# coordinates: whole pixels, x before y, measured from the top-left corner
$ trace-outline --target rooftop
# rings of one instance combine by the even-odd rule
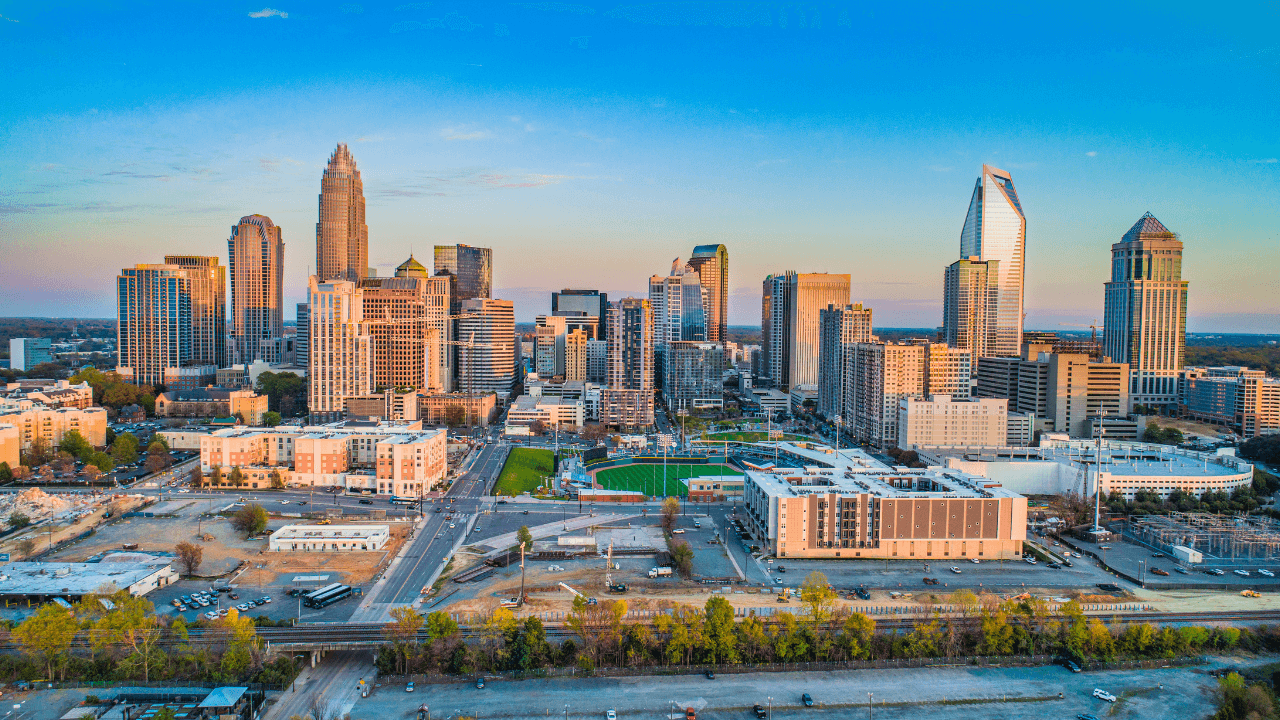
[[[1117,441],[1104,441],[1102,445],[1103,472],[1123,476],[1160,476],[1177,477],[1200,476],[1229,476],[1251,471],[1251,464],[1232,456],[1188,450],[1166,445]],[[1094,440],[1044,440],[1041,447],[919,448],[920,452],[936,458],[952,457],[965,460],[985,462],[1054,462],[1078,469],[1082,464],[1091,468],[1097,463],[1097,446]]]
[[[271,534],[271,539],[277,541],[315,539],[331,540],[336,539],[352,539],[357,540],[389,535],[389,525],[286,525]]]
[[[118,589],[125,589],[167,568],[167,564],[161,565],[116,563],[13,562],[5,566],[0,577],[0,596],[25,595],[65,595],[76,596],[94,593],[106,586],[113,586]]]

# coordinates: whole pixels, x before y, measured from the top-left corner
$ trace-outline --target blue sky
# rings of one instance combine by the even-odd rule
[[[0,2],[0,49],[9,86],[0,110],[0,307],[2,315],[111,316],[118,269],[174,252],[225,255],[229,229],[242,214],[264,213],[282,226],[287,247],[286,297],[299,300],[313,262],[319,173],[337,141],[349,142],[364,177],[372,263],[386,273],[412,251],[426,259],[433,244],[462,242],[494,247],[496,296],[514,300],[523,321],[548,308],[551,289],[597,286],[615,296],[634,294],[697,244],[723,242],[731,249],[731,324],[758,324],[760,282],[767,273],[788,270],[852,273],[854,299],[872,304],[878,326],[934,326],[940,324],[942,270],[954,259],[972,186],[984,161],[1011,171],[1028,217],[1026,325],[1050,329],[1100,316],[1110,245],[1148,209],[1185,240],[1192,330],[1279,332],[1280,217],[1280,5],[1076,4],[1054,8],[1002,4],[658,3],[255,2],[250,4]]]

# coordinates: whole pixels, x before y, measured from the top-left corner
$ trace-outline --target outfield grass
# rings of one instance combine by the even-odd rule
[[[736,432],[714,433],[707,434],[707,441],[764,442],[769,440],[767,432]],[[781,440],[785,441],[800,440],[804,440],[809,439],[804,437],[792,434],[783,434]]]
[[[494,490],[494,495],[517,496],[524,492],[532,492],[552,475],[553,452],[551,450],[528,448],[515,448],[510,451]]]
[[[639,491],[649,496],[662,496],[664,472],[662,464],[634,464],[625,466],[601,470],[596,475],[596,481],[606,489],[617,490]],[[724,476],[742,476],[741,472],[729,466],[715,465],[668,464],[666,468],[666,490],[669,495],[687,496],[688,490],[686,485],[677,480],[684,478],[720,475],[722,467]]]

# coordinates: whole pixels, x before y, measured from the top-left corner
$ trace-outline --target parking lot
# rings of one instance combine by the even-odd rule
[[[1096,544],[1071,538],[1072,544],[1095,553],[1109,565],[1135,578],[1143,579],[1145,586],[1154,589],[1172,586],[1198,585],[1206,588],[1225,585],[1237,589],[1255,588],[1266,591],[1280,591],[1280,566],[1267,564],[1263,561],[1247,564],[1220,564],[1207,557],[1202,564],[1177,563],[1167,555],[1117,537],[1104,543]],[[1159,569],[1169,573],[1167,577],[1155,573],[1152,569]],[[1268,577],[1258,570],[1267,570],[1278,577]],[[1236,574],[1236,570],[1247,572],[1248,576]],[[1208,574],[1216,569],[1223,574]],[[1186,571],[1179,573],[1179,567]]]

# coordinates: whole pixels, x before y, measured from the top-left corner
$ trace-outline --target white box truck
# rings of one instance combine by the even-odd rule
[[[668,567],[655,567],[650,569],[648,576],[651,578],[655,578],[665,576],[670,576],[672,573],[672,568]]]
[[[1184,546],[1173,546],[1172,549],[1174,558],[1178,561],[1191,564],[1192,563],[1198,564],[1203,562],[1203,557],[1201,552]]]

